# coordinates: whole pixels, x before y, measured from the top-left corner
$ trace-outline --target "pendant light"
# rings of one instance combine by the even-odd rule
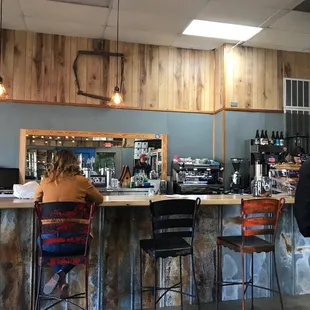
[[[123,99],[119,86],[119,61],[117,57],[117,67],[116,82],[116,86],[115,86],[113,94],[111,98],[111,104],[115,105],[119,105],[123,103]],[[117,15],[117,39],[116,43],[117,49],[117,55],[119,52],[119,18],[120,4],[120,0],[118,0]]]
[[[3,65],[2,67],[3,52],[2,48],[3,30],[3,0],[0,0],[1,1],[0,6],[0,11],[1,9],[0,16],[0,48],[1,56],[0,63],[1,65],[0,70],[2,70]],[[5,87],[3,81],[3,79],[0,72],[0,99],[4,99],[8,98],[8,95]]]

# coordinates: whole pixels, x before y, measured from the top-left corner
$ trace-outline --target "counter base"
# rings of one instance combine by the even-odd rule
[[[93,225],[94,239],[91,246],[89,287],[90,295],[90,309],[95,310],[107,309],[111,310],[122,309],[140,309],[139,274],[139,240],[151,237],[151,221],[149,209],[144,206],[134,206],[123,208],[98,208]],[[0,309],[10,310],[15,309],[30,310],[34,297],[35,288],[33,284],[36,276],[34,265],[36,252],[34,211],[30,208],[25,209],[0,209]],[[240,212],[240,205],[229,206],[202,206],[199,211],[195,242],[195,256],[196,274],[201,302],[206,303],[214,301],[215,291],[213,284],[214,278],[214,261],[216,236],[220,234],[227,235],[240,234],[240,227],[237,222]],[[280,218],[276,253],[283,294],[309,294],[309,268],[308,260],[310,253],[307,249],[308,240],[301,236],[293,216],[293,209],[291,205],[286,205]],[[255,255],[254,267],[254,277],[259,285],[273,287],[273,282],[270,255],[262,253]],[[226,249],[223,252],[223,279],[232,279],[239,281],[241,274],[241,256]],[[178,273],[178,260],[167,259],[160,262],[159,277],[161,286],[170,286]],[[68,280],[71,284],[72,290],[79,289],[83,286],[82,266],[77,266],[69,275]],[[189,267],[190,259],[185,257],[183,271],[185,292],[194,290],[192,278]],[[223,300],[235,300],[241,297],[239,286],[223,290]],[[160,307],[178,305],[180,301],[179,294],[171,293],[161,300]],[[153,273],[149,257],[145,256],[145,263],[147,267],[144,274],[144,285],[152,285]],[[144,294],[144,308],[152,308],[153,295]],[[261,290],[254,289],[255,297],[269,297],[269,293]],[[247,275],[249,271],[250,262],[247,258]],[[185,304],[191,303],[190,299],[185,299]],[[60,307],[56,310],[66,309]]]

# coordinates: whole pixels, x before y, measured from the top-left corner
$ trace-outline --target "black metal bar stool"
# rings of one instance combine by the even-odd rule
[[[280,214],[285,202],[284,197],[279,200],[275,199],[266,198],[264,199],[260,199],[242,200],[241,205],[241,215],[240,219],[241,227],[241,235],[235,236],[221,236],[217,237],[216,291],[216,297],[217,309],[218,309],[221,296],[220,288],[223,286],[238,285],[242,284],[242,310],[245,310],[245,295],[249,285],[251,288],[251,308],[254,309],[253,290],[254,287],[267,290],[274,292],[279,293],[281,309],[284,310],[280,285],[279,284],[275,253],[275,240],[278,226],[278,222]],[[272,253],[273,257],[274,268],[278,291],[260,286],[254,284],[253,271],[254,264],[253,263],[254,253],[262,253],[260,252]],[[242,282],[222,282],[220,278],[221,274],[221,246],[226,247],[233,251],[241,253],[242,265]],[[245,254],[250,254],[252,259],[251,268],[251,280],[245,281],[244,269],[245,265]],[[271,236],[271,242],[257,236]]]
[[[153,239],[148,239],[140,240],[140,261],[141,309],[143,309],[143,293],[153,291],[154,297],[154,309],[156,310],[156,305],[169,291],[176,292],[181,294],[181,309],[183,309],[183,295],[197,298],[198,307],[200,308],[199,296],[195,274],[194,255],[193,243],[197,210],[201,202],[199,198],[195,200],[183,199],[166,200],[154,202],[150,202],[150,208],[152,216]],[[164,288],[157,286],[157,275],[156,264],[159,258],[165,259],[169,257],[179,258],[180,270],[180,282],[170,287]],[[191,255],[191,267],[196,291],[195,295],[190,294],[183,292],[182,271],[182,257]],[[154,283],[153,287],[143,287],[143,253],[145,252],[151,256],[154,268]],[[157,291],[165,291],[161,294],[157,300]]]
[[[39,270],[39,276],[36,301],[35,310],[40,310],[40,305],[41,301],[53,301],[45,310],[51,309],[58,304],[65,302],[80,309],[84,309],[88,310],[88,295],[89,249],[91,225],[94,213],[94,204],[88,203],[63,202],[47,203],[41,203],[35,202],[35,209],[38,219],[40,247],[38,258]],[[43,267],[51,267],[58,264],[60,265],[71,264],[76,265],[81,264],[85,264],[85,292],[75,294],[62,298],[50,295],[46,295],[41,292],[41,286],[43,275]],[[60,256],[43,250],[44,245],[66,244],[67,243],[80,245],[84,249],[83,253],[77,253],[73,255]],[[85,308],[83,308],[74,301],[81,298],[85,299]],[[62,234],[76,234],[76,237],[63,237]]]

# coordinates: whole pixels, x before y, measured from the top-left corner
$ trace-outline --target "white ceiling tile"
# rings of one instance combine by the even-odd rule
[[[175,47],[186,48],[196,49],[201,50],[211,50],[215,49],[219,47],[225,43],[223,40],[206,38],[201,38],[190,36],[182,35],[178,35],[178,37],[173,41],[171,45]]]
[[[8,14],[5,17],[3,20],[3,28],[7,29],[20,30],[26,30],[26,27],[25,22],[23,16],[16,16]]]
[[[183,17],[169,14],[161,14],[160,18],[154,14],[138,12],[120,11],[120,28],[122,29],[141,30],[153,32],[173,33],[177,34],[183,32],[192,20],[188,18]],[[108,26],[115,27],[117,20],[117,10],[112,10],[108,20]]]
[[[163,13],[171,13],[176,16],[179,16],[195,18],[199,12],[210,0],[126,0],[120,2],[120,10],[134,12],[141,12],[150,13],[156,15]],[[117,1],[114,1],[113,8],[116,9],[117,7]],[[160,17],[162,16],[157,16],[159,24],[160,22]]]
[[[273,24],[272,23],[271,28],[287,31],[290,31],[304,33],[310,33],[310,14],[308,13],[293,11],[291,11],[286,15],[279,19]]]
[[[102,7],[109,7],[110,1],[111,0],[46,0],[49,1],[60,2],[65,3],[78,4],[91,6]]]
[[[25,28],[25,24],[21,8],[20,7],[18,0],[10,0],[8,1],[3,1],[3,27],[9,29],[22,30],[26,30]]]
[[[228,1],[234,4],[235,4],[235,10],[239,10],[242,6],[263,7],[267,8],[284,9],[289,9],[294,7],[301,3],[304,0],[232,0]],[[211,0],[214,1],[219,1],[217,0]]]
[[[50,1],[34,0],[20,0],[20,2],[24,16],[44,19],[52,21],[56,23],[59,21],[85,24],[98,25],[106,25],[109,13],[109,9],[90,6],[71,4],[54,2]]]
[[[59,22],[61,21],[56,22],[49,20],[43,20],[38,18],[30,17],[25,17],[26,25],[28,30],[37,32],[63,35],[83,37],[96,38],[101,38],[103,34],[104,28],[103,26],[95,25],[88,25],[66,22]]]
[[[241,0],[217,0],[210,3],[201,11],[197,17],[197,19],[220,22],[224,22],[228,23],[245,25],[250,26],[259,26],[266,20],[276,13],[277,9],[268,7],[260,6],[259,1],[256,2],[256,4],[249,0],[242,5],[238,5],[238,9],[236,9],[236,4]]]
[[[284,31],[272,29],[265,29],[248,41],[249,45],[253,43],[259,45],[277,45],[285,47],[294,47],[301,50],[309,47],[310,43],[310,34],[305,34],[301,33]]]
[[[121,2],[120,36],[122,41],[162,45],[170,45],[187,48],[206,49],[212,49],[221,45],[224,41],[211,39],[185,36],[180,35],[191,21],[198,16],[208,20],[257,25],[276,11],[285,7],[292,8],[302,2],[302,0],[127,0]],[[115,40],[116,28],[107,26],[106,32],[104,26],[108,23],[113,26],[117,25],[115,10],[110,13],[108,9],[83,5],[69,4],[43,0],[4,0],[4,27],[10,29],[27,29],[31,31],[95,38],[101,38],[104,33],[106,38]],[[292,12],[286,16],[282,17],[285,12],[281,11],[280,19],[271,27],[288,31],[283,31],[272,29],[265,30],[251,40],[247,44],[272,48],[305,50],[310,48],[310,43],[309,35],[302,34],[302,32],[310,32],[310,21],[306,13]],[[279,17],[278,13],[267,26]],[[114,8],[117,2],[113,1]]]
[[[261,44],[255,43],[247,42],[243,45],[246,46],[257,48],[262,48],[278,50],[290,51],[295,52],[299,52],[304,51],[303,49],[295,46],[286,46],[271,44],[267,44],[259,43]]]
[[[123,29],[125,30],[120,31],[120,41],[127,42],[131,42],[144,44],[159,45],[170,46],[172,42],[176,39],[177,35],[166,33],[158,33],[139,30]],[[108,40],[116,40],[116,28],[114,27],[107,27],[104,34],[104,38]]]

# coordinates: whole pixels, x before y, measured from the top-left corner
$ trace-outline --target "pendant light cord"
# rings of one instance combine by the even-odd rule
[[[119,52],[119,18],[120,4],[120,0],[118,0],[117,13],[117,43],[116,41],[117,55]],[[119,71],[119,61],[117,56],[117,77],[116,86],[118,87]],[[2,3],[2,0],[1,1]]]
[[[0,73],[1,75],[2,66],[3,56],[2,45],[3,29],[3,0],[0,0],[1,1],[0,6],[0,11],[1,9],[0,16],[0,51],[1,55],[0,62]]]

